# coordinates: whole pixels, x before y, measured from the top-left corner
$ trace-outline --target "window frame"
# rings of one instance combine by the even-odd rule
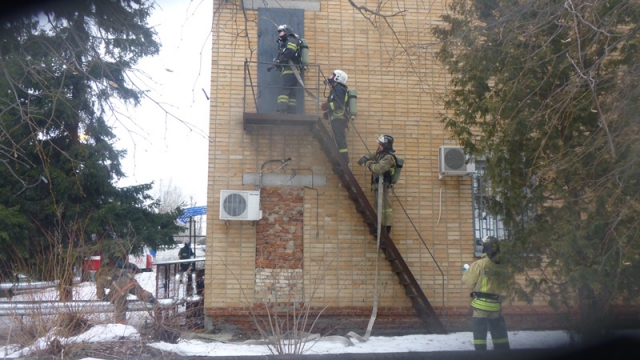
[[[493,236],[502,241],[506,236],[506,231],[502,220],[500,216],[491,214],[488,209],[488,202],[496,196],[491,192],[491,184],[489,180],[484,177],[486,166],[486,162],[485,158],[477,158],[475,161],[475,171],[471,176],[472,203],[474,250],[474,255],[481,258],[482,252],[482,238],[486,236]]]

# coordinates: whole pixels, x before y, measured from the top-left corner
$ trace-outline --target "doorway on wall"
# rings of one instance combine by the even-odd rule
[[[281,82],[280,77],[280,73],[275,69],[267,71],[269,66],[277,55],[278,51],[277,34],[277,29],[279,25],[285,24],[289,25],[300,38],[304,38],[304,10],[300,9],[264,8],[258,8],[258,76],[257,109],[257,113],[273,113],[277,112],[277,100]],[[296,114],[304,114],[304,90],[299,86],[296,91],[297,107]]]

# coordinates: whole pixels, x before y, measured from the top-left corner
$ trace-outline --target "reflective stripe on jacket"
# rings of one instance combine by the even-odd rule
[[[468,270],[464,271],[462,279],[463,283],[470,289],[476,292],[486,293],[500,295],[502,292],[502,286],[490,276],[490,270],[497,266],[488,257],[486,254],[482,254],[481,259],[472,263]],[[471,304],[474,309],[493,312],[494,311],[501,311],[501,306],[499,301],[480,297],[476,297],[472,300]]]
[[[331,115],[331,119],[344,118],[345,112],[346,103],[348,98],[347,90],[348,90],[347,86],[340,83],[337,83],[332,89],[328,98],[327,101]]]
[[[288,35],[286,42],[280,42],[279,46],[278,63],[283,64],[288,64],[291,59],[294,64],[298,64],[300,60],[296,59],[296,54],[298,50],[299,44],[299,39],[292,35]],[[294,74],[290,66],[281,66],[281,76],[288,74]]]

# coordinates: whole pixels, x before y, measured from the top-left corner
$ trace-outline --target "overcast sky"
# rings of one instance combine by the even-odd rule
[[[138,108],[125,110],[132,121],[112,120],[111,124],[120,140],[116,144],[116,148],[128,150],[128,154],[122,162],[122,167],[127,177],[118,182],[119,187],[154,182],[156,187],[161,180],[166,186],[170,181],[181,190],[188,201],[191,197],[197,206],[206,205],[208,145],[209,99],[210,79],[212,0],[157,0],[157,4],[147,24],[156,29],[161,47],[159,55],[141,60],[137,67],[147,75],[137,75],[136,82],[142,89],[149,90],[148,95],[173,115],[167,115],[159,105],[148,99],[144,100]]]

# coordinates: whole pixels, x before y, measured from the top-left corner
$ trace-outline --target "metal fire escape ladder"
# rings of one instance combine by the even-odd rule
[[[391,266],[405,289],[405,293],[411,300],[413,307],[426,327],[431,333],[442,334],[447,333],[424,293],[394,243],[386,232],[382,231],[380,246]],[[339,152],[332,137],[323,121],[319,120],[311,126],[312,133],[320,143],[322,149],[331,163],[335,173],[340,179],[356,206],[357,211],[361,214],[369,227],[377,227],[377,216],[369,201]]]

